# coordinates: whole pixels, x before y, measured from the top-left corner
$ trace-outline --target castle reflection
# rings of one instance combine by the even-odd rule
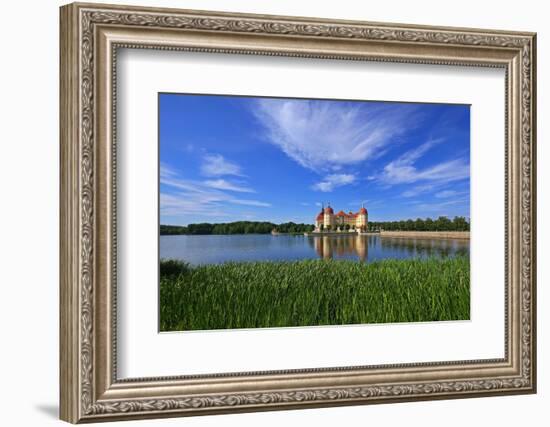
[[[366,262],[369,258],[369,250],[371,260],[385,259],[389,258],[398,259],[414,258],[419,257],[424,258],[429,257],[469,256],[469,240],[449,239],[398,238],[384,237],[377,235],[359,235],[355,236],[317,236],[308,238],[309,246],[313,248],[320,259],[354,259]]]
[[[319,257],[325,259],[331,259],[336,255],[337,258],[357,257],[361,261],[366,261],[368,257],[368,236],[331,236],[315,237],[312,239],[314,248]]]

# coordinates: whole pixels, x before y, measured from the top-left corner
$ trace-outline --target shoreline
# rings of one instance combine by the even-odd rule
[[[223,234],[161,234],[158,236],[230,236],[259,235],[286,236],[291,235],[296,236],[317,237],[338,236],[343,237],[373,235],[377,235],[388,238],[423,238],[430,239],[434,238],[447,239],[457,239],[470,240],[470,231],[390,231],[370,232],[340,231],[342,232],[332,231],[329,232],[303,232],[281,233],[245,233]]]
[[[355,236],[360,235],[359,233],[350,231],[341,231],[339,232],[335,231],[332,231],[328,232],[307,232],[303,233],[304,236],[309,237],[316,237],[335,236]]]

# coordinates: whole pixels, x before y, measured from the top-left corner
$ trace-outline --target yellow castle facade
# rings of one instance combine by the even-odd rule
[[[341,210],[335,214],[333,209],[330,204],[326,207],[323,207],[320,213],[316,216],[315,223],[315,232],[330,231],[342,231],[355,230],[359,232],[362,231],[366,231],[368,223],[368,210],[363,205],[357,213],[351,212],[346,213]]]

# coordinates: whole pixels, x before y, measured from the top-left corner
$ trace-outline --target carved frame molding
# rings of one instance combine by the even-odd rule
[[[88,4],[73,4],[61,7],[61,267],[61,419],[74,422],[216,413],[477,396],[507,393],[532,393],[536,390],[535,289],[536,206],[535,161],[535,34],[525,33],[296,18]],[[503,67],[507,73],[507,168],[506,255],[507,259],[506,354],[505,359],[373,367],[359,367],[218,375],[188,378],[150,378],[122,381],[116,379],[116,236],[116,153],[113,148],[116,131],[116,51],[119,47],[182,50],[360,60]]]

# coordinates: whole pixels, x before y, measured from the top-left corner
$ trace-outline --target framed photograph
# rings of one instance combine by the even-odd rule
[[[71,423],[527,393],[536,392],[536,331],[535,34],[529,33],[89,4],[73,4],[61,7],[61,275],[60,352],[61,418]]]

